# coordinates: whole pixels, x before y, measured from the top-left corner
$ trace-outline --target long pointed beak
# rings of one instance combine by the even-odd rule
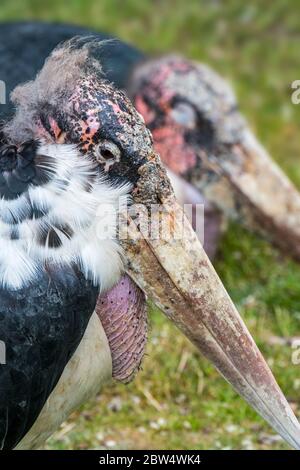
[[[127,272],[154,301],[159,307],[215,366],[225,378],[248,403],[293,447],[300,448],[300,426],[255,343],[238,313],[190,225],[171,191],[164,185],[160,190],[159,185],[153,184],[154,164],[145,171],[145,185],[141,182],[137,191],[139,203],[141,200],[154,202],[154,194],[160,204],[159,217],[152,218],[158,223],[169,226],[173,235],[168,239],[142,235],[139,227],[132,218],[128,220],[129,226],[128,242],[123,241],[128,261]],[[182,227],[182,221],[184,221],[184,236],[178,236]],[[162,170],[158,168],[159,180],[162,175]]]
[[[219,180],[203,190],[208,199],[213,202],[230,218],[236,218],[249,228],[261,233],[287,254],[300,261],[300,194],[287,177],[259,143],[251,131],[245,127],[238,143],[229,150],[230,158],[223,158],[216,163],[217,169],[220,176]],[[200,186],[196,175],[192,178],[194,186]]]

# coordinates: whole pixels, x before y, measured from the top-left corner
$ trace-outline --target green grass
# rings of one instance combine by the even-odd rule
[[[70,0],[66,3],[59,0],[1,0],[0,20],[25,19],[33,18],[73,22],[109,32],[137,45],[150,53],[159,54],[175,50],[195,59],[207,62],[232,81],[238,96],[241,107],[260,139],[294,182],[300,187],[300,125],[300,106],[291,105],[291,82],[299,78],[300,21],[298,0],[263,0],[246,3],[239,0],[220,1],[180,0],[91,0]],[[114,384],[72,416],[50,441],[47,447],[51,449],[102,448],[108,447],[117,448],[203,449],[208,448],[287,448],[282,441],[274,439],[272,431],[231,389],[170,323],[154,310],[151,315],[151,331],[147,354],[142,371],[133,383],[127,386]],[[271,336],[289,337],[299,335],[300,311],[300,267],[280,255],[265,242],[232,224],[222,241],[216,268],[273,370],[296,413],[300,416],[300,367],[291,363],[292,350],[290,346],[270,345]]]

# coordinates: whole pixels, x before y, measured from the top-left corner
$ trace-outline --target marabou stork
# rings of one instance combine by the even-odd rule
[[[0,429],[1,449],[38,447],[75,408],[113,376],[126,381],[133,376],[141,361],[146,338],[145,292],[216,367],[241,395],[295,448],[300,448],[300,426],[212,266],[193,230],[182,214],[165,171],[152,147],[152,138],[141,117],[124,94],[104,78],[100,63],[92,54],[96,41],[77,38],[57,47],[33,82],[15,88],[12,97],[16,110],[14,116],[3,126],[0,160],[0,337],[6,347],[6,362],[0,366]],[[132,201],[150,211],[154,204],[159,217],[154,222],[170,229],[172,237],[148,237],[139,224],[139,216],[126,209]],[[125,212],[127,236],[121,237],[117,217]],[[184,236],[179,237],[180,220],[185,222]]]
[[[117,41],[94,47],[92,53],[95,58],[100,58],[105,76],[119,88],[125,89],[144,118],[153,135],[155,148],[166,165],[177,197],[183,203],[205,203],[204,246],[210,258],[214,256],[220,232],[224,224],[225,217],[237,220],[247,227],[263,234],[286,253],[299,260],[300,246],[300,200],[299,193],[258,142],[239,112],[235,96],[228,84],[207,66],[190,61],[178,56],[168,56],[157,59],[148,58],[141,51],[125,43]],[[76,35],[90,35],[90,30],[70,25],[35,23],[9,23],[0,25],[0,79],[6,83],[8,93],[18,84],[33,78],[52,49],[61,41]],[[12,106],[10,102],[5,106],[0,106],[0,116],[5,119],[12,111]],[[107,34],[96,33],[99,39],[111,39]]]

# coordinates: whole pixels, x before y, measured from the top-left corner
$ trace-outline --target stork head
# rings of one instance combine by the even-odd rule
[[[100,63],[89,56],[89,50],[87,45],[80,48],[81,40],[71,40],[63,47],[57,48],[46,63],[35,81],[16,88],[12,97],[17,106],[17,113],[12,123],[6,126],[6,131],[14,142],[19,144],[31,138],[38,138],[45,143],[54,143],[75,144],[81,154],[94,163],[101,169],[108,180],[121,181],[136,181],[138,168],[144,162],[152,146],[152,137],[139,115],[122,91],[118,90],[103,78]]]
[[[73,40],[55,50],[34,82],[18,88],[14,94],[17,110],[15,117],[6,128],[8,138],[18,146],[25,140],[38,139],[43,146],[39,153],[48,153],[47,168],[55,168],[49,186],[54,181],[55,198],[59,195],[57,206],[68,222],[68,217],[75,212],[81,221],[82,214],[90,210],[90,193],[99,205],[107,199],[107,194],[126,195],[147,215],[154,209],[153,226],[155,236],[144,230],[137,213],[128,212],[125,216],[128,228],[127,235],[122,237],[117,229],[113,235],[114,241],[123,251],[124,268],[135,281],[215,366],[233,386],[293,447],[300,447],[300,432],[298,423],[276,382],[207,257],[201,245],[177,203],[164,169],[157,154],[153,150],[151,136],[142,119],[125,95],[103,79],[99,65],[90,58],[90,43]],[[88,268],[83,270],[87,277],[97,261],[110,267],[114,262],[111,245],[107,245],[107,240],[100,239],[94,246],[94,251],[87,256],[87,250],[75,244]],[[91,237],[98,237],[87,223],[86,230],[80,239],[82,244],[89,245]],[[109,249],[109,256],[98,259],[97,251]],[[198,147],[197,133],[194,129],[191,148]],[[106,272],[100,271],[99,285],[109,286],[102,277]],[[116,270],[112,283],[118,281],[118,274]],[[72,229],[79,230],[74,220]],[[166,237],[161,227],[167,228]],[[85,226],[81,222],[80,231]]]
[[[182,176],[202,192],[208,201],[212,202],[229,218],[239,220],[249,228],[261,232],[269,237],[273,242],[296,258],[300,259],[300,197],[297,191],[257,141],[239,111],[236,98],[228,83],[207,66],[199,63],[195,63],[178,56],[168,56],[157,60],[152,60],[137,67],[131,81],[131,95],[138,111],[144,116],[146,124],[153,134],[155,148],[159,153],[164,163],[174,172]]]

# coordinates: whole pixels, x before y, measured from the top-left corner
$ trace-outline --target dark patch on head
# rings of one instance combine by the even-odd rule
[[[194,112],[196,116],[196,123],[194,129],[185,131],[186,138],[188,143],[197,144],[201,146],[201,148],[210,149],[214,147],[216,141],[216,137],[214,127],[212,122],[206,117],[204,113],[188,100],[176,95],[170,100],[170,110],[181,104],[189,106]],[[163,111],[159,108],[161,111],[162,115],[164,115]],[[157,122],[155,122],[156,126],[157,128]]]
[[[197,129],[193,130],[187,130],[185,133],[187,143],[192,145],[195,144],[203,150],[212,151],[216,144],[215,133],[214,128],[211,122],[201,113],[197,110]]]

